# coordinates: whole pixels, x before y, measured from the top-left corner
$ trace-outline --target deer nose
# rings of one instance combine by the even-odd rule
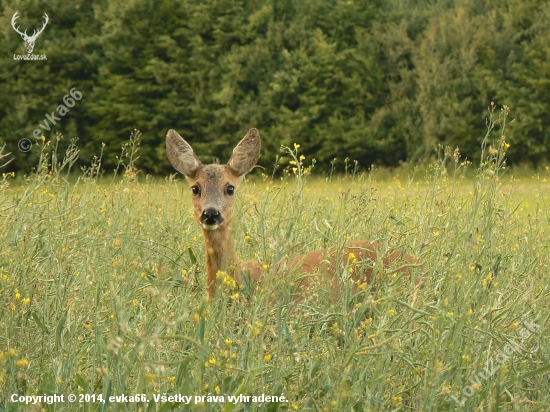
[[[209,208],[204,210],[201,216],[201,222],[210,225],[218,224],[222,223],[224,219],[223,218],[220,212],[216,209],[212,208]]]

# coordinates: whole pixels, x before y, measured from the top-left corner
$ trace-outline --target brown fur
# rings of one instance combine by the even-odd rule
[[[228,195],[227,188],[232,185],[236,191],[244,175],[254,167],[260,155],[261,143],[259,132],[255,129],[251,129],[234,149],[230,161],[225,165],[215,164],[203,165],[199,160],[188,143],[174,130],[167,132],[166,143],[168,157],[174,167],[185,175],[191,186],[200,188],[200,194],[193,196],[194,215],[203,228],[206,250],[207,283],[210,297],[215,297],[217,271],[228,271],[231,267],[235,267],[235,276],[238,284],[242,284],[242,272],[258,283],[263,283],[265,273],[260,262],[252,262],[244,265],[239,262],[233,242],[232,223],[234,212],[235,195]],[[372,261],[372,265],[361,265],[366,269],[361,273],[353,273],[354,289],[361,283],[370,283],[375,262],[382,262],[386,268],[400,258],[406,263],[396,270],[408,274],[411,266],[415,266],[415,258],[400,251],[395,251],[385,256],[381,253],[385,246],[374,242],[364,240],[351,243],[342,249],[317,250],[304,255],[292,257],[277,264],[276,273],[286,275],[297,273],[314,275],[318,274],[330,283],[333,295],[337,296],[340,284],[334,274],[338,272],[337,265],[344,267],[348,265],[351,252],[359,262]],[[216,209],[224,219],[213,228],[201,223],[201,216],[206,209]],[[307,288],[310,283],[311,276],[300,276],[296,284],[297,288]]]
[[[299,255],[278,263],[275,270],[276,274],[289,275],[293,274],[295,278],[294,285],[298,290],[307,288],[311,282],[312,277],[303,275],[317,275],[323,277],[329,283],[334,299],[338,297],[340,285],[340,281],[336,277],[336,273],[342,273],[337,269],[354,266],[350,259],[352,253],[362,271],[353,273],[352,278],[354,292],[362,283],[371,284],[372,274],[376,264],[383,263],[385,270],[395,262],[401,261],[401,265],[393,270],[392,273],[399,272],[409,276],[411,268],[419,266],[416,258],[401,251],[393,251],[386,255],[382,252],[386,245],[366,240],[360,240],[348,244],[343,248],[336,250],[336,248],[315,250],[307,254]],[[266,273],[261,263],[255,261],[240,265],[241,272],[259,284],[263,283]]]

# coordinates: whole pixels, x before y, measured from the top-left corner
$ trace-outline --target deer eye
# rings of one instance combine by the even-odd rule
[[[195,196],[200,195],[200,189],[199,187],[195,185],[196,186],[192,186],[191,189],[194,197]]]
[[[235,191],[235,187],[231,185],[229,185],[226,190],[227,195],[232,196],[234,195]]]

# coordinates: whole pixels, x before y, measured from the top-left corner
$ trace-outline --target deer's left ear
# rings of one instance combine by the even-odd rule
[[[231,157],[228,163],[229,167],[239,176],[242,176],[251,171],[256,164],[260,156],[261,144],[260,134],[256,128],[251,128],[245,136],[234,149]]]

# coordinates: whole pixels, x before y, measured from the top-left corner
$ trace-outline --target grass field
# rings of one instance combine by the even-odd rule
[[[298,164],[281,178],[254,177],[240,187],[235,237],[241,259],[266,261],[266,276],[273,276],[269,265],[289,255],[368,238],[417,256],[423,264],[407,277],[375,265],[373,284],[354,295],[344,279],[339,299],[334,300],[328,290],[295,291],[291,279],[274,278],[266,287],[253,293],[221,287],[215,300],[206,299],[204,247],[199,227],[192,216],[189,185],[181,179],[136,179],[133,167],[110,183],[89,172],[68,183],[62,172],[45,162],[36,174],[26,178],[5,176],[0,183],[0,327],[0,408],[4,410],[92,411],[115,410],[260,410],[369,411],[395,410],[550,411],[550,344],[548,340],[550,229],[548,173],[515,179],[502,168],[504,139],[492,149],[472,179],[463,177],[464,165],[450,153],[415,176],[359,175],[334,176],[331,181],[308,176],[295,147],[291,150]],[[11,400],[12,395],[48,395],[65,394],[64,403],[28,406]],[[230,401],[228,396],[285,396],[277,402]],[[121,395],[144,395],[150,402],[118,402]],[[167,401],[175,394],[190,396],[188,405]],[[343,279],[352,267],[341,267],[336,275]],[[298,303],[290,297],[293,292],[306,297]],[[67,402],[67,394],[77,394],[76,403]]]

